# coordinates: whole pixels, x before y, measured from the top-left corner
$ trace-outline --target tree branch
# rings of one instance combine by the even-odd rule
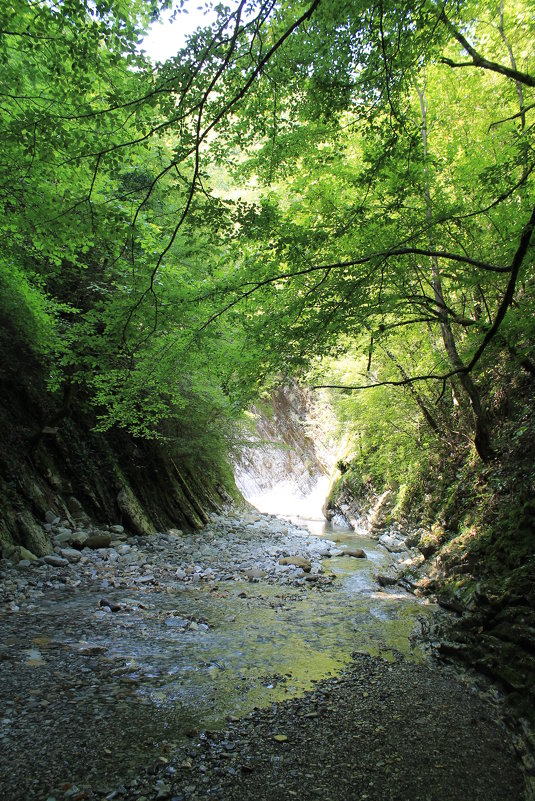
[[[453,68],[464,67],[477,67],[498,73],[507,77],[517,82],[528,86],[535,87],[535,77],[520,71],[489,60],[484,57],[473,47],[448,18],[443,8],[440,14],[440,19],[446,26],[453,36],[458,41],[471,57],[473,61],[467,62],[457,62],[445,57],[441,58],[441,62]]]
[[[517,278],[524,259],[528,250],[535,225],[535,207],[534,207],[529,221],[525,227],[511,265],[511,275],[507,287],[493,324],[487,332],[480,345],[469,363],[465,369],[467,373],[471,371],[481,357],[486,348],[497,332],[504,318],[509,307],[513,301]]]

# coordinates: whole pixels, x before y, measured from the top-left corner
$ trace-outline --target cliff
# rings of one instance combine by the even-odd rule
[[[0,544],[4,550],[11,545],[21,545],[39,556],[47,553],[49,546],[44,526],[47,517],[59,517],[71,525],[87,518],[100,525],[121,524],[132,534],[146,534],[171,527],[194,529],[204,524],[210,512],[239,499],[231,471],[222,458],[215,456],[211,464],[200,458],[194,442],[189,443],[187,435],[175,429],[165,440],[149,441],[134,438],[126,431],[94,432],[95,414],[81,398],[74,397],[67,408],[57,413],[62,401],[48,393],[38,365],[21,353],[18,364],[2,365],[0,395],[0,426],[3,433],[3,447],[0,452]]]

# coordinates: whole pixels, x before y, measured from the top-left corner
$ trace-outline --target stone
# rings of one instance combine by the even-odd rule
[[[23,561],[33,562],[37,560],[37,556],[22,546],[17,546],[8,543],[3,546],[3,556],[8,559],[14,564],[18,564]]]
[[[21,544],[29,551],[39,557],[51,553],[52,549],[51,544],[43,527],[36,522],[29,511],[25,511],[17,514],[17,527]]]
[[[73,536],[72,532],[68,531],[63,532],[55,535],[54,538],[54,543],[57,545],[62,545],[73,542]]]
[[[123,608],[121,604],[105,599],[101,599],[99,603],[100,608],[105,607],[109,608],[111,612],[119,612]]]
[[[395,576],[386,574],[378,574],[375,578],[378,584],[383,587],[395,585],[399,579]]]
[[[47,564],[54,567],[64,567],[68,565],[69,561],[65,558],[61,556],[55,554],[51,554],[43,557],[43,561]]]
[[[397,537],[386,533],[381,535],[378,540],[381,545],[386,548],[389,552],[394,553],[402,552],[407,550],[407,547],[403,539]]]
[[[108,548],[111,543],[111,535],[106,532],[96,532],[88,536],[83,543],[84,547],[92,549]]]
[[[354,549],[346,549],[342,550],[342,555],[350,557],[362,559],[363,558],[367,558],[365,553],[363,549],[358,548]]]
[[[124,532],[124,527],[121,525],[116,524],[118,525],[112,525],[108,528],[112,533],[119,534],[125,533]]]
[[[117,503],[127,527],[135,534],[143,536],[150,534],[154,532],[154,527],[144,512],[142,507],[135,495],[129,488],[124,488],[117,494]]]
[[[60,550],[60,555],[71,563],[76,563],[80,561],[81,555],[79,551],[73,548],[64,548]]]
[[[249,580],[263,578],[266,574],[265,570],[257,568],[253,568],[245,571],[245,575]]]
[[[299,556],[289,556],[279,559],[279,565],[287,565],[294,566],[300,568],[305,572],[310,572],[311,568],[311,562],[307,559],[303,557]]]
[[[45,517],[45,522],[52,525],[57,525],[60,521],[60,517],[58,516],[53,512],[49,510],[49,511],[46,512]]]
[[[286,742],[288,741],[288,737],[286,735],[282,734],[277,734],[273,736],[273,739],[277,742],[281,743]]]

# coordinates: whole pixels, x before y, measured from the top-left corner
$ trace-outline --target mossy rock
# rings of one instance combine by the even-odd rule
[[[37,523],[29,511],[25,511],[18,514],[16,520],[20,543],[29,551],[39,557],[44,556],[52,552],[52,546],[42,526]]]
[[[38,557],[27,549],[22,546],[12,545],[5,545],[3,551],[3,556],[11,561],[12,563],[17,564],[21,561],[24,560],[32,562],[37,560]]]
[[[147,516],[138,500],[132,491],[128,487],[124,487],[118,494],[117,499],[117,503],[121,512],[124,525],[134,534],[144,536],[155,532],[155,528]]]

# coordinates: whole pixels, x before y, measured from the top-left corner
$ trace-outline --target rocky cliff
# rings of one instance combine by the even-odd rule
[[[125,431],[94,432],[94,415],[77,399],[55,425],[47,425],[59,403],[48,394],[36,370],[7,370],[4,366],[0,394],[0,429],[3,433],[3,446],[0,452],[0,545],[5,553],[15,546],[23,546],[38,556],[50,551],[49,535],[44,526],[57,517],[70,527],[89,519],[100,526],[121,525],[132,534],[142,535],[172,527],[195,529],[204,524],[210,512],[239,497],[230,468],[216,459],[209,467],[196,456],[194,445],[188,450],[188,442],[181,441],[179,449],[171,437],[166,441],[148,441],[134,438]]]
[[[333,444],[329,442],[320,418],[316,398],[310,391],[299,386],[295,383],[287,383],[271,393],[271,395],[255,405],[249,413],[250,424],[245,436],[245,441],[235,464],[236,481],[241,492],[252,504],[264,511],[282,514],[306,516],[310,498],[320,493],[326,494],[333,461]]]

